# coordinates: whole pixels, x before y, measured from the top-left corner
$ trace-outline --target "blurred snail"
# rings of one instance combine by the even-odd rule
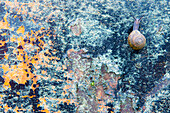
[[[140,22],[143,16],[139,19],[138,18],[134,18],[135,20],[133,27],[133,30],[128,37],[128,43],[132,49],[136,50],[140,50],[141,49],[145,46],[146,42],[145,36],[140,33],[140,31],[138,31],[139,25]]]

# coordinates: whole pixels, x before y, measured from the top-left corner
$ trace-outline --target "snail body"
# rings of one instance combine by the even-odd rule
[[[145,46],[146,42],[146,39],[144,35],[140,33],[139,29],[138,31],[140,21],[142,17],[140,19],[136,19],[135,17],[135,21],[133,26],[133,30],[128,37],[128,43],[132,49],[136,50],[140,50],[141,49]]]

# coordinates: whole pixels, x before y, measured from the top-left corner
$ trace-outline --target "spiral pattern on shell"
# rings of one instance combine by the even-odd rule
[[[137,50],[141,49],[145,46],[146,42],[146,40],[144,36],[145,35],[143,35],[137,30],[133,30],[130,34],[128,38],[128,42],[131,48],[135,50]]]

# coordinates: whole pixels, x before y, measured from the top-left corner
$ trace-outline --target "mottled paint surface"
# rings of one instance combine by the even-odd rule
[[[170,77],[169,73],[170,69],[169,63],[170,59],[170,30],[168,25],[170,24],[168,0],[99,0],[88,0],[84,1],[74,0],[69,1],[51,0],[20,0],[1,0],[0,3],[0,112],[5,113],[93,113],[97,112],[102,113],[159,113],[157,112],[165,113],[169,112],[169,85]],[[142,49],[138,51],[132,50],[127,43],[127,38],[132,30],[134,20],[133,16],[140,18],[144,14],[139,29],[146,38],[146,46]]]

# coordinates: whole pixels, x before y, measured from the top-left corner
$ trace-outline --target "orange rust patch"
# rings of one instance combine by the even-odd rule
[[[24,34],[25,30],[25,27],[24,26],[20,26],[16,32],[19,34],[20,33]]]

